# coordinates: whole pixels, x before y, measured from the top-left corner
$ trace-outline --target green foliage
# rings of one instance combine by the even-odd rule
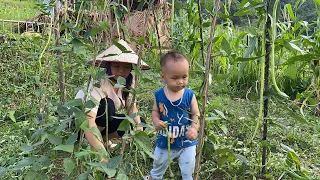
[[[25,20],[37,16],[40,11],[40,10],[37,6],[38,0],[30,0],[26,1],[16,0],[2,0],[0,3],[0,8],[1,6],[0,13],[0,19],[11,20]],[[2,24],[1,27],[2,29]]]
[[[262,33],[260,24],[265,5],[262,1],[232,1],[230,7],[227,1],[222,2],[223,11],[219,14],[219,22],[216,27],[211,58],[214,62],[211,72],[213,81],[210,87],[206,123],[205,143],[202,149],[204,155],[201,166],[200,179],[255,179],[261,171],[261,149],[266,146],[269,156],[266,177],[270,179],[306,179],[319,178],[319,132],[320,126],[318,118],[314,116],[319,98],[315,94],[319,89],[319,65],[314,62],[319,54],[319,30],[311,28],[319,26],[311,20],[315,13],[298,13],[314,7],[310,1],[281,1],[279,10],[288,15],[277,19],[277,36],[275,40],[275,75],[280,89],[290,96],[291,101],[285,101],[277,96],[273,88],[269,89],[266,95],[273,95],[270,99],[268,141],[261,141],[258,137],[249,142],[255,127],[259,107],[257,103],[260,78],[259,60],[265,55],[261,50],[261,41]],[[123,138],[128,139],[122,156],[119,152],[120,144],[113,150],[106,152],[98,152],[91,148],[86,141],[78,142],[78,130],[91,131],[97,137],[102,138],[98,128],[89,128],[85,109],[94,107],[97,103],[93,99],[85,101],[74,99],[75,93],[81,89],[86,92],[87,86],[83,86],[92,76],[95,84],[100,79],[107,78],[105,70],[99,70],[87,64],[97,53],[105,49],[107,42],[101,42],[101,33],[111,33],[107,21],[97,23],[90,20],[91,16],[85,12],[105,11],[104,1],[84,1],[75,5],[77,13],[82,14],[77,22],[70,19],[62,20],[60,44],[56,45],[45,33],[37,36],[23,36],[1,32],[0,37],[0,89],[2,93],[0,107],[0,151],[3,155],[0,159],[0,177],[4,179],[14,178],[23,179],[103,179],[105,175],[119,179],[138,179],[152,168],[153,148],[155,133],[151,125],[147,125],[147,130],[143,132],[131,130],[129,125],[137,126],[133,120],[133,116],[126,116],[126,120],[120,125],[120,129],[129,131]],[[188,55],[191,67],[189,87],[195,90],[200,101],[204,67],[201,55],[200,25],[203,29],[205,53],[207,50],[213,3],[205,0],[202,5],[203,25],[200,24],[198,5],[191,0],[177,6],[173,34],[170,39],[174,48]],[[151,47],[147,47],[143,52],[143,60],[154,68],[147,72],[134,69],[134,73],[140,80],[136,89],[130,91],[137,96],[137,104],[140,111],[139,115],[145,117],[149,123],[153,100],[153,91],[162,85],[160,80],[159,53],[156,47],[157,33],[149,31]],[[57,62],[63,57],[63,69],[66,79],[66,102],[61,102],[62,93],[57,89],[60,66]],[[112,6],[121,27],[128,33],[119,19],[123,14],[127,14],[127,8],[114,2]],[[180,177],[178,164],[174,160],[171,164],[174,177]],[[119,77],[115,87],[124,87],[126,79]],[[144,38],[137,39],[129,38],[140,44],[146,43]],[[42,58],[39,57],[48,41],[49,45]],[[101,157],[110,160],[108,165],[100,161]],[[170,178],[168,172],[164,178]],[[9,4],[8,0],[0,3]],[[20,2],[13,0],[11,4]],[[115,44],[121,49],[121,45]]]

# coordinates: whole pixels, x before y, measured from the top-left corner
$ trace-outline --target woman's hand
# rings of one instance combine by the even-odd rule
[[[163,121],[159,119],[160,120],[153,120],[153,125],[156,131],[158,131],[164,128],[166,128],[166,123]]]
[[[136,130],[141,131],[143,131],[143,127],[139,126],[138,127],[137,125]]]

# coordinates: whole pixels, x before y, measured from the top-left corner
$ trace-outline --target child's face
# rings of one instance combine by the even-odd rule
[[[162,69],[161,77],[167,85],[168,89],[169,89],[172,91],[177,92],[181,90],[187,86],[188,82],[189,64],[187,60],[174,61],[170,60],[172,61],[168,61]]]
[[[112,62],[110,68],[111,66],[111,71],[113,76],[114,74],[114,79],[118,80],[116,79],[120,76],[121,76],[125,78],[127,78],[129,75],[131,71],[132,67],[133,66],[129,63],[117,62]]]

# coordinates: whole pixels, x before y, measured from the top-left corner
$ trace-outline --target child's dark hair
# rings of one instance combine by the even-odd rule
[[[160,58],[160,64],[162,69],[166,64],[169,61],[173,61],[178,62],[176,61],[186,60],[188,61],[186,56],[180,52],[175,50],[173,50],[168,52]]]

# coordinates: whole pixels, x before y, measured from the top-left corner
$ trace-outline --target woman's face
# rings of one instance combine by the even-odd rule
[[[132,64],[128,63],[118,62],[112,62],[110,66],[111,68],[111,72],[113,76],[114,74],[114,79],[116,79],[117,80],[119,76],[121,76],[125,78],[127,78],[128,77],[130,73],[132,68]]]

